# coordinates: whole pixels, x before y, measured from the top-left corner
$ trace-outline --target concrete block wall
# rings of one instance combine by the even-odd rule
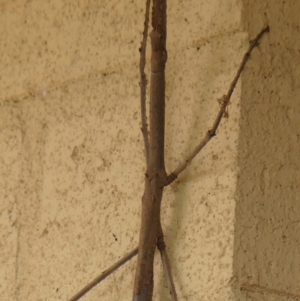
[[[140,202],[143,191],[144,166],[139,111],[139,80],[138,67],[144,5],[141,1],[36,1],[0,1],[1,18],[0,123],[0,292],[1,300],[13,301],[30,300],[67,300],[86,284],[136,246],[138,241]],[[164,229],[180,300],[286,300],[300,296],[297,284],[299,255],[297,195],[299,180],[297,155],[299,118],[297,68],[299,63],[298,52],[297,1],[284,4],[279,1],[201,1],[170,1],[168,8],[168,38],[166,142],[166,164],[169,172],[190,152],[211,125],[219,105],[218,100],[227,90],[250,39],[268,22],[272,30],[255,51],[233,96],[228,119],[223,120],[218,134],[174,185],[167,189],[162,209]],[[91,291],[83,300],[131,300],[135,263],[133,259]],[[169,300],[168,293],[158,255],[155,266],[155,300]]]

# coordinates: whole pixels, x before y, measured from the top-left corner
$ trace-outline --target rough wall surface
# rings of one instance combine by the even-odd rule
[[[243,21],[248,29],[251,37],[264,24],[269,23],[271,31],[261,45],[260,50],[254,53],[242,79],[240,131],[238,156],[239,172],[236,199],[234,266],[233,287],[237,286],[236,295],[236,300],[264,300],[269,301],[300,300],[300,241],[299,237],[300,227],[300,162],[299,158],[300,140],[300,37],[299,17],[300,1],[251,1],[244,2],[243,13]]]
[[[58,1],[16,0],[12,1],[0,1],[1,66],[0,75],[0,125],[1,177],[0,256],[1,260],[0,289],[1,300],[10,301],[33,300],[67,300],[87,283],[137,245],[139,222],[140,199],[142,195],[144,166],[139,117],[138,56],[143,20],[144,4],[139,1]],[[233,245],[244,235],[237,231],[234,239],[235,192],[238,171],[237,156],[240,88],[238,87],[233,97],[228,120],[224,120],[217,136],[172,187],[167,190],[163,206],[163,223],[180,300],[235,300],[229,281],[235,273],[243,281],[244,271],[239,256],[239,248]],[[248,37],[241,22],[242,5],[238,0],[190,1],[170,1],[168,9],[169,22],[168,31],[166,162],[169,172],[190,152],[211,125],[219,105],[217,100],[226,92],[246,48]],[[133,259],[89,293],[83,300],[131,300],[135,260]],[[168,300],[168,293],[157,256],[154,300]],[[251,36],[262,28],[262,22],[249,25]],[[256,51],[251,67],[263,62]]]

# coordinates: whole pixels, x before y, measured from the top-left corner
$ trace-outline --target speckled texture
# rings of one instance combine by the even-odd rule
[[[1,16],[0,20],[1,50],[0,88],[1,206],[0,226],[1,248],[0,294],[5,301],[42,300],[66,300],[118,259],[137,245],[139,225],[140,200],[142,195],[144,166],[139,116],[138,56],[143,20],[143,1],[58,1],[11,1],[0,1]],[[249,272],[241,267],[252,260],[243,256],[239,258],[241,249],[235,246],[242,237],[238,224],[242,215],[237,214],[236,229],[234,238],[235,201],[240,206],[248,189],[237,183],[237,174],[248,167],[236,159],[242,157],[242,140],[248,135],[242,120],[240,124],[244,133],[239,133],[241,85],[235,91],[229,111],[229,119],[223,120],[218,134],[193,163],[166,192],[162,210],[166,238],[180,300],[206,301],[233,300],[230,278],[236,274],[242,281]],[[238,0],[190,1],[171,1],[168,8],[169,24],[168,38],[166,142],[166,161],[168,172],[175,168],[181,158],[190,152],[211,125],[219,105],[217,100],[225,94],[247,46],[248,36],[241,22],[242,4]],[[131,300],[135,262],[134,258],[88,294],[84,300]],[[169,300],[159,260],[157,255],[154,300]],[[246,92],[262,86],[262,80],[252,83],[250,75],[242,89],[243,102],[247,102]],[[261,52],[256,50],[251,67],[260,72],[262,63],[270,63],[270,59],[260,58]],[[249,26],[251,36],[262,28],[263,21]],[[253,127],[261,124],[256,113]],[[268,39],[261,44],[268,47]]]
[[[22,136],[20,128],[18,124],[18,107],[12,104],[8,106],[1,106],[0,113],[0,151],[1,155],[0,160],[0,267],[0,295],[6,297],[2,300],[14,300],[14,294],[16,286],[16,279],[18,271],[18,266],[16,263],[16,257],[18,253],[18,239],[19,233],[17,223],[18,217],[16,193],[18,186],[21,164],[21,158]]]
[[[261,44],[260,50],[254,53],[242,79],[241,115],[238,157],[239,165],[239,171],[236,197],[237,201],[236,208],[233,287],[242,288],[241,293],[236,290],[237,300],[273,300],[300,300],[300,241],[299,237],[300,227],[300,162],[299,158],[300,140],[300,80],[300,38],[299,17],[300,1],[271,1],[245,1],[243,20],[250,32],[251,36],[266,23],[270,24],[271,31]],[[254,17],[257,23],[252,25]]]

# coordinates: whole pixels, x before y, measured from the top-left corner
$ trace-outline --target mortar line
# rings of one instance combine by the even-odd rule
[[[108,73],[103,69],[98,71],[94,71],[77,77],[67,79],[63,81],[51,84],[50,83],[48,87],[37,88],[37,87],[27,89],[24,93],[9,96],[0,101],[0,105],[1,104],[17,103],[23,100],[25,100],[31,97],[41,96],[42,98],[43,94],[43,89],[47,93],[57,90],[65,86],[76,83],[80,81],[85,80],[93,76],[101,75],[104,77],[115,74],[120,73],[120,71],[116,67],[115,71],[113,71]]]
[[[291,298],[295,300],[300,300],[300,295],[290,293],[280,290],[273,289],[258,285],[254,284],[248,284],[250,285],[245,284],[240,286],[240,290],[242,291],[246,291],[254,293],[258,293],[262,294],[266,293],[284,297]]]

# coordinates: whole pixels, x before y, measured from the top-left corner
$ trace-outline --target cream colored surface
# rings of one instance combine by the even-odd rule
[[[142,1],[46,1],[2,1],[0,5],[1,64],[0,75],[0,153],[0,207],[0,296],[4,301],[43,300],[67,300],[86,284],[137,245],[144,168],[139,111],[138,65],[144,6]],[[166,142],[166,164],[169,172],[190,152],[211,125],[219,105],[217,100],[226,92],[248,43],[248,30],[251,38],[269,21],[273,31],[255,52],[244,76],[241,92],[240,84],[234,94],[228,120],[223,120],[218,134],[174,185],[166,190],[162,213],[166,238],[180,300],[263,300],[272,300],[274,292],[260,291],[261,287],[299,295],[296,280],[299,275],[299,242],[297,238],[297,191],[299,183],[299,169],[297,157],[299,138],[296,132],[299,121],[297,69],[294,59],[300,42],[292,43],[291,37],[300,33],[295,21],[284,27],[289,15],[295,12],[298,4],[282,7],[280,0],[272,6],[259,4],[251,6],[234,0],[204,1],[170,1],[168,8],[168,38]],[[134,258],[90,292],[83,300],[131,300],[135,263]],[[155,300],[169,300],[158,255],[155,268]],[[240,291],[241,285],[259,286],[256,292]],[[256,206],[268,201],[267,208],[256,216]],[[289,36],[284,35],[282,27],[292,31]],[[280,26],[275,22],[282,13],[282,22]],[[274,261],[273,271],[266,268]],[[270,218],[275,222],[268,229]],[[242,106],[240,123],[240,98]],[[248,153],[256,154],[254,160]]]
[[[270,25],[271,31],[258,51],[254,53],[246,71],[243,76],[242,87],[240,130],[238,157],[239,168],[236,196],[237,200],[235,218],[234,276],[233,286],[242,287],[242,292],[235,291],[237,300],[260,300],[267,301],[300,300],[300,241],[299,237],[300,229],[300,162],[299,158],[300,140],[300,56],[299,21],[300,1],[274,1],[270,0],[263,3],[259,1],[245,1],[243,12],[243,19],[252,36],[265,22]]]

